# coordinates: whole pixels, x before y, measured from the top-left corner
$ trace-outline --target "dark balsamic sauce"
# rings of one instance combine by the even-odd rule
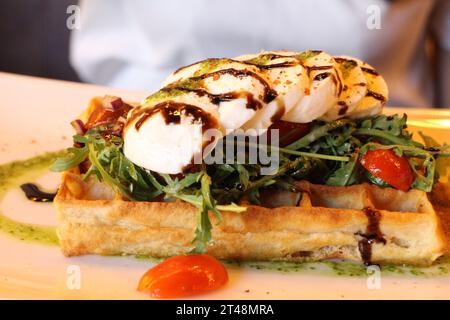
[[[357,62],[355,60],[343,58],[337,57],[334,58],[334,59],[336,62],[341,64],[342,63],[346,63],[353,67],[356,67],[357,66]]]
[[[40,189],[36,184],[32,183],[25,183],[20,186],[20,187],[28,199],[35,202],[53,202],[54,199],[56,195],[56,191],[55,193],[48,193],[40,190]]]
[[[337,105],[341,106],[338,112],[339,117],[340,116],[345,115],[348,109],[348,105],[343,101],[338,101]]]
[[[335,84],[337,92],[337,96],[340,96],[343,90],[342,80],[340,78],[338,74],[339,73],[333,74],[330,72],[324,72],[326,73],[321,73],[315,76],[313,80],[319,81],[327,78],[330,77],[334,84]],[[333,69],[333,65],[326,65],[324,66],[303,66],[306,68],[308,76],[309,76],[312,71],[325,70]]]
[[[252,93],[241,91],[243,92],[233,92],[221,94],[215,94],[212,100],[212,103],[217,104],[221,103],[219,102],[229,101],[241,98],[246,98],[247,102],[246,107],[249,109],[257,110],[262,108],[262,106],[261,102],[255,99]]]
[[[247,102],[246,107],[250,109],[257,110],[262,108],[262,105],[260,101],[254,98],[254,97],[251,93],[243,91],[237,92],[231,92],[220,94],[212,94],[204,89],[198,88],[188,88],[177,86],[169,87],[161,89],[163,91],[177,90],[196,93],[199,96],[206,96],[210,99],[211,103],[218,105],[220,102],[229,101],[241,98],[246,98]]]
[[[361,67],[361,69],[362,71],[370,74],[376,76],[380,75],[379,74],[376,70],[369,68],[365,67]]]
[[[195,106],[183,103],[179,103],[171,101],[168,101],[157,104],[153,108],[145,109],[142,111],[132,115],[133,118],[141,117],[135,124],[136,131],[137,129],[138,131],[145,121],[150,117],[159,112],[163,117],[167,125],[168,124],[173,123],[178,124],[180,123],[182,114],[188,115],[193,117],[195,121],[201,121],[204,130],[212,128],[217,127],[217,121],[211,115],[200,108]]]
[[[272,123],[276,121],[281,119],[285,113],[285,104],[282,100],[278,100],[280,101],[277,101],[277,108],[276,112],[272,115],[271,120]]]
[[[386,101],[386,98],[382,95],[373,91],[369,90],[367,90],[367,92],[366,96],[370,96],[376,99],[377,100],[384,102]]]
[[[343,88],[342,81],[338,75],[338,73],[331,75],[331,78],[336,87],[337,95],[338,96],[340,96],[343,90]]]
[[[386,240],[383,235],[380,229],[380,223],[381,215],[379,211],[367,207],[363,209],[368,221],[365,234],[358,234],[362,237],[358,244],[358,248],[360,252],[363,261],[365,265],[370,265],[372,256],[372,243],[381,243],[386,244]]]
[[[324,66],[304,66],[304,67],[307,71],[308,77],[312,71],[323,70],[328,70],[333,68],[333,65],[326,65]]]
[[[329,72],[324,72],[326,73],[321,73],[315,76],[313,80],[316,81],[321,81],[329,77],[332,74]]]
[[[277,92],[271,88],[269,83],[263,78],[259,75],[251,71],[245,69],[243,70],[238,70],[230,68],[228,69],[224,69],[205,74],[200,76],[191,78],[192,81],[205,80],[203,79],[229,74],[235,77],[240,77],[238,78],[247,77],[251,77],[257,80],[263,85],[264,89],[263,101],[266,103],[270,102],[277,97]]]
[[[298,65],[298,62],[294,61],[286,61],[284,62],[267,65],[256,65],[258,68],[266,70],[278,68],[283,68],[292,67]]]

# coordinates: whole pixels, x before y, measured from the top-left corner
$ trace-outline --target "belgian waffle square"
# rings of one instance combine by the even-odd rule
[[[436,213],[425,192],[414,190],[406,192],[364,184],[345,187],[336,187],[316,185],[303,181],[297,185],[302,195],[298,206],[271,208],[249,205],[244,213],[223,212],[223,218],[220,223],[212,213],[210,217],[213,224],[212,241],[207,250],[209,254],[221,259],[272,261],[315,261],[327,259],[344,259],[362,263],[428,265],[443,254],[445,246],[444,236]],[[55,201],[59,218],[58,234],[62,251],[67,256],[90,254],[113,255],[119,254],[146,255],[157,257],[166,257],[190,252],[194,246],[192,242],[196,226],[197,209],[188,203],[180,202],[132,202],[124,200],[104,184],[92,180],[85,183],[77,172],[65,172]]]

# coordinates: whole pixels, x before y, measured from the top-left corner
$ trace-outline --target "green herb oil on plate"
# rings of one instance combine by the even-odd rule
[[[35,179],[44,173],[57,157],[62,156],[65,152],[54,152],[41,155],[25,160],[16,161],[0,165],[0,202],[11,189],[19,188],[21,184]],[[19,222],[9,218],[0,212],[0,232],[19,240],[47,245],[58,245],[58,239],[55,227],[37,225]]]

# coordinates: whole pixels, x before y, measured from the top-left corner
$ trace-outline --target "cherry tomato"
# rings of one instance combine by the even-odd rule
[[[391,149],[379,149],[377,150],[370,150],[365,153],[360,162],[367,171],[375,177],[381,179],[390,185],[398,189],[407,192],[409,189],[414,180],[414,175],[410,166],[406,158],[397,156]]]
[[[280,147],[286,146],[299,139],[305,135],[310,131],[311,125],[310,123],[297,123],[280,120],[276,120],[278,121],[273,122],[269,129],[268,142],[270,138],[270,130],[277,129],[279,130],[279,143]]]
[[[157,265],[145,273],[141,279],[137,290],[148,293],[153,297],[162,298],[174,298],[198,294],[207,291],[214,290],[226,284],[228,280],[228,274],[226,268],[217,260],[213,257],[205,254],[195,254],[193,255],[185,255],[172,257]]]

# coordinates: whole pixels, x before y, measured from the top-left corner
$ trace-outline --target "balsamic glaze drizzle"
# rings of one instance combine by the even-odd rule
[[[30,200],[36,202],[53,202],[54,199],[56,195],[56,191],[55,193],[48,193],[40,190],[40,189],[36,184],[32,183],[25,183],[20,186],[26,197]]]
[[[341,106],[338,112],[339,117],[340,116],[345,115],[349,107],[348,106],[344,101],[338,101],[337,105]]]
[[[362,237],[358,244],[358,248],[360,252],[363,261],[365,265],[370,265],[372,256],[372,243],[381,243],[386,244],[386,240],[383,235],[380,229],[380,222],[381,216],[380,212],[371,208],[367,207],[363,209],[368,221],[365,234],[358,234]]]
[[[376,70],[369,68],[365,67],[361,67],[361,70],[364,72],[371,74],[375,76],[378,76],[379,74]]]
[[[352,59],[348,59],[339,57],[334,57],[334,59],[336,62],[341,64],[342,63],[347,63],[353,67],[356,67],[358,65],[356,61]]]
[[[373,91],[369,90],[367,90],[367,92],[366,96],[370,96],[376,99],[377,100],[384,102],[386,101],[386,98],[382,95]]]
[[[223,69],[208,73],[195,77],[191,78],[192,82],[193,81],[203,80],[207,78],[230,74],[236,77],[242,78],[243,77],[251,77],[259,81],[263,85],[264,89],[263,101],[267,103],[273,101],[277,96],[277,92],[271,88],[268,82],[263,78],[259,75],[249,70],[244,69],[240,70],[230,68],[228,69]]]
[[[193,105],[183,103],[179,103],[171,101],[166,101],[156,105],[152,108],[143,110],[132,115],[133,119],[134,118],[140,117],[138,121],[134,124],[137,131],[148,118],[157,113],[160,112],[164,119],[167,124],[173,123],[177,124],[180,123],[182,113],[193,117],[195,121],[201,121],[204,130],[211,129],[209,128],[217,127],[217,121],[208,113],[202,109]]]
[[[333,65],[325,65],[323,66],[304,66],[304,67],[307,71],[308,77],[312,71],[321,70],[328,70],[333,68]]]
[[[312,80],[316,81],[320,81],[325,79],[329,77],[332,74],[329,72],[326,72],[318,74],[314,77],[314,79]]]
[[[279,100],[278,102],[277,100],[277,108],[276,112],[272,115],[271,120],[271,122],[274,122],[281,119],[285,113],[285,104],[283,100]]]
[[[284,61],[286,62],[276,63],[267,65],[263,65],[253,64],[256,66],[261,69],[270,70],[268,69],[283,68],[292,67],[298,65],[298,62],[294,61]],[[249,64],[251,64],[250,62]]]
[[[225,101],[229,101],[240,98],[247,98],[247,103],[246,107],[250,109],[256,110],[262,108],[262,104],[259,100],[255,99],[251,93],[245,91],[235,92],[231,92],[220,94],[214,94],[210,93],[204,89],[200,88],[190,88],[179,86],[174,86],[172,87],[167,87],[160,89],[163,91],[169,92],[172,90],[178,90],[188,92],[193,92],[200,96],[206,96],[210,99],[211,103],[218,105],[221,102]]]

